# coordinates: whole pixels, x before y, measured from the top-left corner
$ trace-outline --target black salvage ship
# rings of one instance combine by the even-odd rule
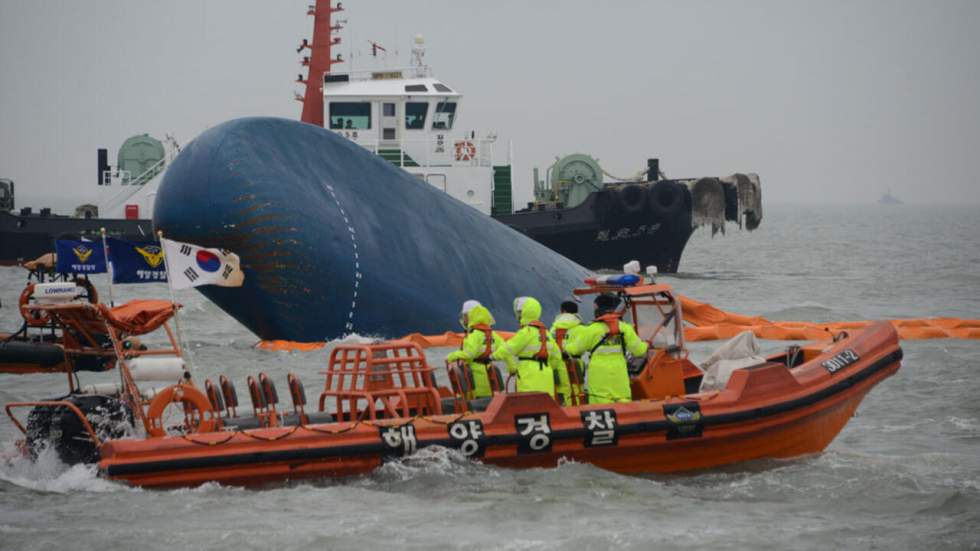
[[[621,269],[626,261],[636,259],[644,266],[653,265],[662,273],[676,273],[686,243],[697,226],[711,226],[713,234],[724,230],[726,221],[736,222],[741,229],[756,230],[762,219],[761,190],[758,175],[737,173],[727,177],[664,179],[657,159],[649,159],[647,170],[634,178],[604,183],[602,170],[596,160],[587,155],[577,154],[561,158],[547,170],[546,182],[539,180],[535,169],[535,201],[512,214],[494,214],[495,218],[589,269]]]

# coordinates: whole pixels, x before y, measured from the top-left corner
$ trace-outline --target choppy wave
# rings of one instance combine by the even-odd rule
[[[371,474],[339,480],[304,481],[249,489],[212,484],[175,491],[141,491],[100,479],[93,467],[67,467],[46,451],[37,462],[9,457],[20,434],[4,419],[0,424],[0,486],[0,548],[22,549],[61,546],[103,550],[138,533],[141,548],[290,549],[631,549],[694,547],[807,549],[840,548],[976,548],[980,531],[980,401],[976,400],[980,343],[967,341],[904,341],[903,369],[869,393],[853,419],[824,453],[791,460],[752,462],[716,470],[678,475],[625,476],[569,461],[553,469],[511,470],[468,461],[456,451],[429,447],[412,457],[388,462]],[[891,211],[773,208],[758,231],[713,239],[696,232],[688,247],[679,274],[660,276],[682,293],[732,311],[778,319],[836,320],[949,315],[980,318],[980,280],[968,238],[951,247],[945,236],[951,224],[963,236],[980,235],[980,217],[973,211],[925,212],[907,208],[899,218]],[[253,348],[256,339],[194,291],[181,291],[176,298],[187,306],[181,329],[191,348],[195,378],[229,375],[242,393],[245,376],[265,371],[278,382],[290,371],[299,374],[311,394],[321,385],[327,353],[272,352]],[[17,401],[61,395],[65,385],[64,375],[0,376],[0,400]],[[16,268],[0,268],[0,330],[19,327],[15,305],[26,273]],[[165,285],[116,286],[116,301],[143,296],[168,296]],[[705,357],[718,343],[695,343],[692,359]],[[853,220],[866,220],[875,231],[855,231]],[[82,374],[83,382],[96,382],[113,374]],[[353,335],[336,342],[367,342],[372,336]],[[428,351],[437,366],[446,351]],[[928,265],[924,265],[916,252],[928,251]],[[907,237],[895,243],[897,229]]]
[[[100,493],[122,491],[137,491],[124,485],[99,478],[96,465],[77,465],[69,466],[60,461],[54,449],[43,449],[35,460],[25,457],[15,450],[9,448],[3,452],[6,459],[0,462],[0,481],[31,491],[65,494],[79,492],[96,492]]]

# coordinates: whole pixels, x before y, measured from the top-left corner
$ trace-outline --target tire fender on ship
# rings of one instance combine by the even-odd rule
[[[627,214],[636,214],[642,212],[646,206],[646,195],[644,186],[636,184],[629,184],[617,190],[617,197],[619,205],[623,212]]]
[[[675,182],[662,180],[653,184],[648,191],[647,198],[649,210],[656,216],[661,219],[668,219],[673,217],[680,213],[684,207],[686,190],[684,186]]]

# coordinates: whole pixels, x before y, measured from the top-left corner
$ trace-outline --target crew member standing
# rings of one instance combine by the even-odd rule
[[[490,312],[478,302],[474,300],[464,302],[460,317],[460,323],[468,331],[460,350],[453,352],[447,357],[447,361],[465,361],[471,376],[472,388],[467,394],[467,399],[481,398],[492,396],[489,371],[492,367],[491,357],[492,353],[501,347],[505,341],[491,329],[495,322]]]
[[[647,343],[640,339],[631,325],[620,320],[620,314],[616,312],[619,302],[619,297],[605,293],[597,296],[594,302],[595,308],[594,321],[577,332],[574,339],[565,344],[565,351],[572,356],[580,356],[586,352],[590,352],[587,374],[587,400],[589,404],[624,402],[632,401],[626,355],[627,351],[635,357],[641,357],[646,354],[648,347]]]
[[[559,348],[540,319],[541,313],[541,304],[533,297],[518,297],[514,302],[514,311],[521,328],[493,354],[492,359],[506,361],[509,373],[517,373],[517,392],[544,392],[555,396],[557,385],[559,403],[565,403],[570,391],[567,376]]]
[[[572,357],[565,352],[565,344],[573,339],[583,328],[582,321],[578,314],[578,304],[573,301],[565,301],[560,304],[560,312],[555,318],[551,327],[551,333],[562,353],[570,383],[572,401],[570,405],[576,404],[581,393],[584,380],[584,372],[580,358]]]

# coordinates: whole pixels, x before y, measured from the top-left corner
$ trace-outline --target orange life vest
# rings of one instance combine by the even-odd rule
[[[555,330],[555,338],[557,346],[563,351],[563,346],[564,340],[568,330],[567,328],[560,328]]]
[[[485,347],[482,354],[472,360],[476,363],[485,364],[489,363],[491,359],[493,339],[493,335],[491,327],[485,324],[478,324],[473,326],[472,331],[480,331],[484,333],[485,343]]]
[[[610,314],[605,314],[594,319],[607,325],[607,332],[598,343],[594,346],[590,352],[590,354],[595,352],[599,347],[606,343],[609,337],[616,337],[621,335],[620,328],[620,315],[614,313]],[[625,339],[621,338],[619,340],[621,345],[624,357],[626,356],[626,348]]]
[[[539,332],[539,338],[541,345],[537,353],[529,357],[519,357],[520,360],[534,360],[538,361],[542,369],[547,364],[549,356],[547,346],[548,340],[547,329],[543,323],[539,321],[533,321],[527,325],[537,328]]]

